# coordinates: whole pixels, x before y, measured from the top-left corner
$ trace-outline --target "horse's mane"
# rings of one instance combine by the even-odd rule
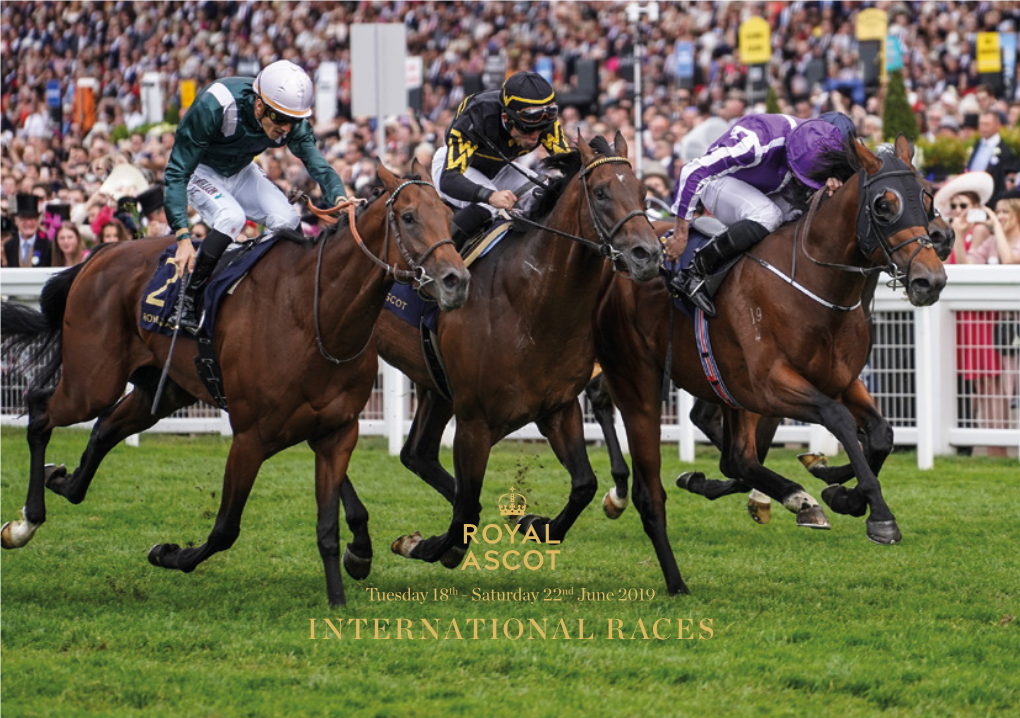
[[[559,199],[567,185],[580,170],[582,166],[579,150],[573,150],[569,152],[549,156],[541,162],[540,167],[546,174],[557,173],[547,184],[548,188],[531,209],[531,218],[537,222],[549,215]],[[614,152],[606,139],[601,136],[596,136],[589,142],[589,146],[600,156],[616,156]]]

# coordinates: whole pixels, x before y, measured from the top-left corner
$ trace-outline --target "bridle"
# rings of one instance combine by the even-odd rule
[[[580,170],[577,177],[588,209],[588,213],[599,240],[594,242],[583,237],[546,226],[523,216],[517,212],[512,213],[515,220],[547,232],[567,238],[593,249],[601,256],[611,260],[614,271],[627,272],[621,261],[623,254],[614,247],[613,240],[626,222],[636,217],[641,217],[648,221],[643,209],[635,209],[625,215],[609,229],[594,208],[587,176],[596,168],[606,164],[617,163],[625,163],[630,167],[630,162],[626,157],[604,156],[594,160]],[[581,202],[578,202],[577,224],[580,232],[583,220]]]
[[[452,238],[446,238],[429,247],[416,260],[411,254],[401,236],[397,223],[393,203],[402,190],[411,185],[426,185],[433,188],[432,182],[418,179],[404,180],[391,194],[386,201],[386,231],[382,252],[383,257],[388,256],[391,232],[396,246],[408,268],[402,269],[387,263],[375,255],[366,245],[357,228],[353,201],[336,205],[347,209],[350,229],[357,245],[372,262],[384,270],[386,277],[392,276],[395,282],[414,286],[415,291],[421,293],[427,285],[435,281],[427,272],[424,265],[428,258],[440,247],[447,244],[454,244]],[[319,318],[321,273],[326,238],[319,242],[314,288],[313,309],[317,344],[320,354],[329,361],[335,364],[347,363],[361,356],[370,344],[374,333],[374,327],[365,344],[357,353],[345,359],[339,359],[330,354],[323,344]]]
[[[917,173],[896,157],[884,156],[878,172],[869,176],[863,168],[858,172],[858,207],[855,235],[859,250],[868,258],[878,247],[882,250],[886,263],[871,267],[863,267],[819,260],[811,256],[807,248],[807,239],[814,216],[827,191],[824,186],[813,195],[808,210],[797,222],[794,232],[793,252],[790,277],[766,261],[748,253],[749,257],[819,304],[836,311],[848,312],[856,309],[862,304],[860,299],[853,305],[837,305],[820,297],[795,280],[799,243],[804,254],[814,265],[851,273],[865,275],[886,271],[891,275],[890,287],[904,286],[912,263],[920,251],[927,247],[935,248],[928,234],[919,235],[893,247],[888,238],[907,228],[918,226],[917,216],[925,217],[925,228],[937,216],[931,192],[922,185],[915,196],[908,178],[918,181]],[[877,211],[877,203],[889,191],[899,199],[897,213],[890,218],[880,218]],[[903,271],[894,264],[893,254],[915,243],[918,243]],[[931,200],[931,213],[925,207],[925,199]],[[878,183],[894,177],[894,182]],[[909,206],[905,199],[910,198]]]

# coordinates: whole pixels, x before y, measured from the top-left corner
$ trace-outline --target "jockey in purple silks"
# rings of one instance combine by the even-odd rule
[[[825,176],[825,154],[844,151],[844,139],[853,135],[853,124],[844,114],[828,113],[825,117],[806,121],[780,114],[762,114],[743,117],[722,137],[710,146],[704,156],[683,166],[672,211],[677,217],[673,234],[666,242],[667,257],[674,260],[686,245],[689,225],[700,202],[714,216],[728,226],[727,231],[712,239],[695,254],[690,268],[673,279],[673,286],[711,317],[716,315],[714,306],[704,291],[705,280],[730,260],[745,252],[784,223],[798,217],[809,192],[827,186],[831,195],[843,182],[831,176],[824,182],[817,178]]]

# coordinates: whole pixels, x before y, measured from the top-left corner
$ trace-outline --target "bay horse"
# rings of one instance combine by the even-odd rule
[[[850,491],[841,486],[823,497],[835,512],[861,515],[870,507],[866,535],[877,543],[889,544],[902,540],[894,516],[885,502],[876,473],[891,449],[892,433],[858,376],[869,354],[868,324],[860,299],[869,273],[885,268],[905,284],[909,300],[920,307],[936,302],[945,283],[945,272],[927,234],[928,219],[920,181],[910,163],[911,147],[901,136],[895,144],[895,156],[879,158],[858,141],[847,146],[848,181],[830,198],[816,197],[819,204],[797,223],[788,224],[771,234],[736,264],[719,291],[720,316],[709,320],[700,346],[694,321],[673,309],[664,283],[630,284],[611,277],[594,316],[597,353],[630,441],[634,476],[634,501],[656,553],[670,593],[687,592],[668,541],[659,449],[662,383],[668,356],[670,379],[696,397],[716,404],[723,401],[703,373],[701,355],[708,335],[719,375],[734,406],[723,406],[723,474],[753,479],[763,486],[786,480],[761,465],[758,428],[761,417],[785,417],[824,425],[846,448],[858,486]],[[783,501],[798,513],[818,505],[807,493],[781,494]],[[865,450],[857,442],[858,425],[866,435]]]
[[[306,440],[315,453],[316,533],[330,605],[344,605],[345,597],[339,567],[339,502],[350,457],[358,437],[358,417],[371,393],[378,372],[373,330],[393,281],[413,282],[434,296],[442,310],[454,310],[467,300],[470,277],[450,238],[452,215],[430,183],[413,176],[400,180],[380,164],[377,171],[386,191],[368,205],[352,225],[342,223],[316,243],[279,241],[224,301],[212,339],[221,366],[233,437],[226,465],[220,509],[206,543],[194,549],[159,543],[148,553],[152,565],[188,572],[217,552],[229,549],[238,537],[244,507],[262,462],[285,448]],[[16,342],[51,341],[61,349],[28,391],[28,442],[31,450],[28,496],[20,519],[3,526],[3,548],[24,546],[46,518],[44,484],[73,503],[81,503],[103,457],[122,440],[149,427],[181,407],[212,398],[195,371],[196,343],[178,341],[158,415],[151,414],[152,399],[172,339],[138,328],[142,296],[171,237],[118,244],[95,254],[84,263],[52,277],[41,297],[42,312],[4,303],[2,313],[4,334]],[[63,467],[45,466],[45,451],[53,429],[97,418],[79,467],[69,477]],[[351,544],[343,560],[350,574],[364,573],[365,545]],[[128,380],[136,387],[122,398]],[[63,369],[55,388],[49,381]],[[368,522],[365,514],[347,519]]]
[[[677,479],[677,485],[692,493],[714,500],[730,494],[752,492],[747,502],[748,513],[755,522],[765,524],[771,520],[771,498],[780,501],[804,489],[801,485],[784,479],[759,487],[754,475],[723,480],[708,479],[702,472],[683,472]],[[602,499],[603,510],[610,519],[617,519],[627,507],[629,469],[622,453],[613,420],[613,404],[603,375],[599,374],[585,390],[591,404],[593,413],[603,432],[611,462],[614,486]],[[928,233],[939,259],[945,262],[952,250],[956,236],[950,224],[938,214],[933,202],[934,186],[918,174],[924,193],[924,202],[928,217]],[[724,449],[724,417],[721,405],[696,398],[689,417],[719,451]],[[807,453],[797,457],[812,475],[828,484],[843,484],[855,477],[851,465],[829,466],[825,456]],[[764,463],[776,431],[783,420],[778,417],[759,417],[755,442],[760,463]],[[869,357],[874,339],[872,304],[880,273],[868,274],[862,292],[862,308],[868,321]],[[797,515],[797,525],[814,528],[829,528],[821,507],[788,505],[788,509]],[[654,222],[655,230],[661,234],[672,228],[672,223]],[[880,145],[876,150],[878,154],[895,154],[892,145]],[[860,440],[867,441],[867,435],[861,433]]]
[[[426,370],[418,330],[385,312],[380,318],[376,339],[380,355],[417,384],[420,401],[400,460],[453,504],[453,515],[446,533],[423,540],[419,534],[397,538],[391,548],[402,556],[456,567],[464,556],[464,524],[478,524],[481,509],[479,500],[490,451],[499,440],[534,421],[572,477],[568,505],[552,520],[531,515],[522,519],[522,532],[530,525],[546,526],[550,540],[561,540],[598,488],[586,451],[578,395],[590,377],[595,356],[591,320],[596,304],[604,256],[626,271],[627,281],[644,282],[657,277],[662,247],[643,211],[642,188],[627,157],[627,143],[618,132],[612,148],[599,136],[588,146],[579,140],[576,151],[547,158],[545,167],[561,172],[523,231],[510,233],[472,271],[472,293],[462,310],[439,316],[438,344],[446,366],[453,402],[442,398]],[[456,417],[453,477],[438,462],[442,431],[452,416]]]

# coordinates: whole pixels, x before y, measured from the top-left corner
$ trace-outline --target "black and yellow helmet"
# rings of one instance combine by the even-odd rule
[[[539,74],[532,72],[518,72],[505,81],[502,88],[501,100],[506,113],[515,126],[526,132],[545,129],[555,122],[558,116],[558,109],[554,92],[550,84]]]

